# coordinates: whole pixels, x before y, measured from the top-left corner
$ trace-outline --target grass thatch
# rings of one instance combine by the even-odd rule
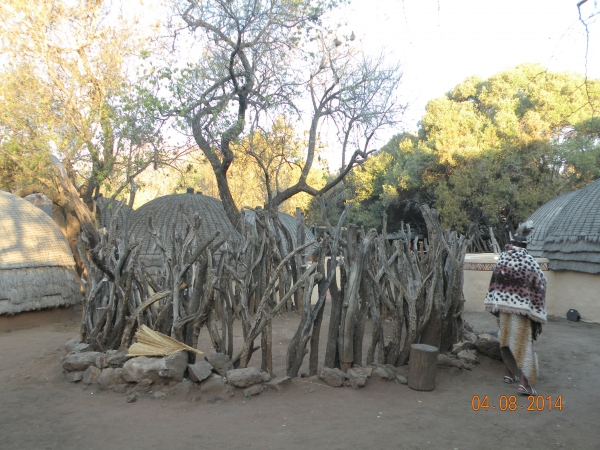
[[[239,234],[228,219],[222,204],[219,200],[200,194],[193,194],[188,193],[169,195],[157,198],[145,204],[133,212],[130,218],[130,236],[140,241],[140,258],[152,274],[156,268],[163,267],[164,257],[163,251],[158,247],[149,230],[149,220],[152,219],[153,226],[160,235],[161,239],[168,249],[172,248],[172,239],[175,234],[185,236],[188,223],[184,215],[198,213],[202,219],[202,226],[198,238],[203,239],[213,235],[216,231],[220,231],[223,237],[228,234],[230,241],[238,242],[241,238]]]
[[[14,195],[0,191],[0,269],[9,269],[54,266],[74,267],[74,260],[68,242],[54,221],[40,209],[28,202]]]
[[[137,342],[130,346],[128,356],[165,356],[177,353],[181,351],[186,351],[200,355],[202,352],[178,341],[162,333],[152,330],[145,325],[142,325],[135,335]]]
[[[544,257],[543,252],[544,242],[548,232],[553,222],[563,209],[572,199],[576,195],[581,191],[573,191],[555,198],[549,201],[543,205],[530,216],[526,221],[532,221],[535,227],[531,235],[531,240],[527,247],[528,252],[535,257]]]
[[[13,269],[0,269],[0,314],[14,314],[20,312],[60,306],[73,305],[80,301],[82,297],[80,292],[78,279],[73,268],[56,266],[52,267],[21,268]]]

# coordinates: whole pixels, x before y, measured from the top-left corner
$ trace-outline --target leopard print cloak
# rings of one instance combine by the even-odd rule
[[[525,249],[508,245],[505,250],[500,256],[493,272],[490,284],[484,302],[484,310],[495,314],[499,312],[526,315],[533,321],[545,324],[547,319],[545,300],[547,281],[539,265],[531,255]]]

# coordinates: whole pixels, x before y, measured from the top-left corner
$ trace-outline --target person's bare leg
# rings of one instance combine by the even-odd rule
[[[520,372],[518,366],[514,357],[512,353],[508,347],[501,347],[501,354],[504,362],[506,366],[506,376],[507,376],[516,381],[514,377],[521,373]]]

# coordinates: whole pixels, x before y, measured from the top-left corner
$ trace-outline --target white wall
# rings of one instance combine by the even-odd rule
[[[600,323],[600,275],[569,271],[543,271],[548,281],[546,300],[546,307],[548,315],[556,316],[565,318],[568,309],[576,309],[580,314],[583,321],[595,323]],[[468,254],[465,259],[464,284],[463,291],[465,299],[464,310],[468,312],[478,312],[483,311],[483,301],[488,288],[496,258],[493,254]],[[535,258],[540,264],[549,262],[544,258]],[[476,268],[485,270],[472,270]]]

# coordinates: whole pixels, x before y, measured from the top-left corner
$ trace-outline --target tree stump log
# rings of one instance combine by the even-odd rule
[[[408,386],[413,389],[421,391],[430,391],[434,389],[435,385],[435,377],[437,362],[438,348],[430,345],[422,344],[412,344],[410,352],[409,363]]]

